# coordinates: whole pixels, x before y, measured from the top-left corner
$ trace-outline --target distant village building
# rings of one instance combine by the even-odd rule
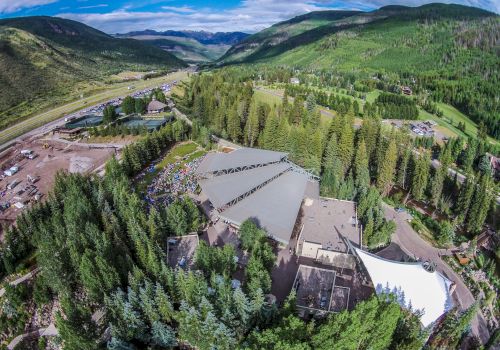
[[[406,86],[402,87],[402,90],[403,94],[408,95],[412,95],[412,90],[409,86]]]
[[[147,113],[150,114],[155,114],[162,113],[165,109],[167,106],[167,105],[161,102],[156,100],[153,100],[148,104],[147,109]]]
[[[290,83],[293,84],[300,84],[300,80],[298,78],[294,77],[292,78],[290,78]]]
[[[497,157],[489,153],[486,153],[487,158],[488,157],[490,165],[492,172],[493,175],[497,177],[500,177],[500,158]]]

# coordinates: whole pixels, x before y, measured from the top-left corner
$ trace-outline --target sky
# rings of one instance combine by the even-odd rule
[[[276,23],[310,11],[334,9],[341,9],[370,11],[386,5],[397,4],[411,6],[417,6],[427,3],[436,2],[436,0],[277,0],[225,0],[221,1],[209,0],[98,0],[0,0],[0,18],[25,16],[44,15],[63,17],[79,21],[108,33],[124,33],[132,31],[148,29],[159,30],[202,30],[216,32],[242,31],[249,33],[254,33]],[[482,8],[493,12],[500,13],[500,0],[460,0],[444,1]]]

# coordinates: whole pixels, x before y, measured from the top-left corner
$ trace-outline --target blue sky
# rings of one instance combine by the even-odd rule
[[[330,9],[344,9],[373,10],[385,5],[396,4],[414,6],[437,1],[427,0],[283,0],[226,0],[222,1],[208,0],[194,0],[190,1],[172,0],[113,0],[109,1],[99,0],[0,0],[0,18],[7,17],[42,15],[57,16],[77,20],[109,33],[122,33],[135,30],[152,29],[158,30],[177,29],[216,31],[242,31],[252,33],[265,28],[275,23],[310,11]],[[456,0],[454,1],[445,1],[483,8],[500,14],[500,0]]]

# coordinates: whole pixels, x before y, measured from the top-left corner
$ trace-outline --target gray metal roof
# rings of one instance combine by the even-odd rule
[[[203,160],[198,167],[196,173],[200,174],[226,170],[235,169],[247,166],[247,167],[251,166],[262,165],[280,161],[287,156],[287,153],[250,148],[241,148],[228,153],[210,153]]]
[[[305,200],[302,210],[303,215],[301,219],[303,226],[302,232],[300,236],[300,241],[306,241],[321,244],[324,249],[342,252],[347,252],[347,248],[341,236],[348,239],[358,247],[360,243],[360,232],[357,221],[356,206],[355,202],[335,199],[320,198],[316,199],[309,198]]]
[[[237,225],[249,218],[255,219],[259,226],[265,229],[272,238],[285,244],[289,242],[302,201],[308,179],[307,175],[289,171],[280,176],[260,189],[221,213],[219,216]]]
[[[282,173],[291,167],[289,163],[281,162],[261,167],[255,168],[240,172],[226,174],[206,179],[200,180],[199,184],[214,206],[219,208],[254,189],[279,174]]]

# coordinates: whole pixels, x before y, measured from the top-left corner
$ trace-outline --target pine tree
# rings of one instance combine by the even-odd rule
[[[386,350],[391,343],[393,334],[396,328],[401,312],[399,305],[391,301],[386,301],[375,296],[368,300],[357,304],[354,310],[350,312],[346,311],[336,314],[332,314],[327,321],[327,322],[320,326],[317,333],[312,336],[312,345],[314,349],[322,350],[331,349],[363,349]]]
[[[343,173],[345,174],[350,167],[354,151],[354,136],[353,127],[350,116],[346,115],[344,119],[344,124],[338,140],[338,156],[342,163]]]
[[[465,311],[457,315],[456,310],[448,312],[440,327],[435,334],[432,335],[429,344],[432,348],[441,349],[456,349],[463,334],[466,330],[475,315],[477,314],[478,304],[477,302]]]
[[[467,229],[469,232],[476,233],[480,232],[485,221],[492,202],[494,200],[496,191],[494,189],[493,179],[489,175],[485,174],[481,176],[478,184],[475,189],[471,205],[471,207],[466,219]]]
[[[188,218],[186,213],[181,202],[178,200],[173,203],[167,208],[167,222],[170,229],[174,234],[179,236],[187,233],[189,227]]]
[[[250,113],[246,123],[244,131],[245,139],[245,144],[250,147],[253,147],[256,141],[259,134],[259,121],[256,109],[255,103],[253,103],[250,109]]]
[[[277,149],[276,140],[279,123],[279,121],[274,112],[271,112],[270,116],[267,119],[263,130],[262,137],[263,144],[260,146],[266,149],[274,150]]]
[[[410,149],[405,149],[400,159],[397,172],[397,178],[396,182],[401,188],[406,189],[407,189],[408,183],[407,178],[408,180],[409,166],[410,160],[412,152]]]
[[[377,178],[377,189],[384,195],[388,194],[392,187],[396,168],[397,160],[397,150],[396,145],[394,139],[391,140],[383,158],[385,160],[381,163]]]
[[[460,191],[457,203],[456,213],[458,214],[456,219],[458,224],[462,224],[467,216],[470,207],[471,201],[474,194],[474,191],[476,187],[476,183],[473,178],[473,174],[468,174],[466,178],[460,189]]]
[[[465,172],[471,172],[473,164],[475,160],[477,149],[478,144],[477,140],[473,139],[469,139],[468,144],[463,156],[462,161],[463,168],[467,171]]]
[[[411,193],[416,200],[423,200],[428,181],[430,166],[430,158],[427,152],[422,155],[413,157],[413,164],[414,162],[413,171],[411,185]]]
[[[288,144],[289,146],[289,126],[287,120],[284,118],[280,118],[274,142],[275,146],[274,150],[285,152],[289,149]]]
[[[241,137],[241,129],[240,118],[238,114],[237,109],[238,103],[237,105],[236,101],[232,108],[229,112],[227,122],[227,132],[229,136],[233,142],[238,142],[240,137]]]
[[[356,182],[356,187],[368,187],[370,184],[370,177],[368,165],[368,156],[364,139],[362,139],[358,144],[356,149],[356,153],[354,161],[354,171]]]
[[[61,302],[62,309],[64,315],[59,312],[56,316],[56,326],[65,349],[73,350],[92,350],[97,347],[96,340],[98,338],[95,325],[91,318],[90,313],[85,310],[81,305],[77,304],[68,297],[64,297]]]
[[[175,333],[170,326],[168,326],[158,321],[152,322],[151,331],[151,340],[153,344],[161,347],[168,348],[176,346],[177,344]]]
[[[431,182],[431,202],[436,209],[440,202],[443,190],[444,182],[448,169],[444,165],[439,165],[435,170]]]

